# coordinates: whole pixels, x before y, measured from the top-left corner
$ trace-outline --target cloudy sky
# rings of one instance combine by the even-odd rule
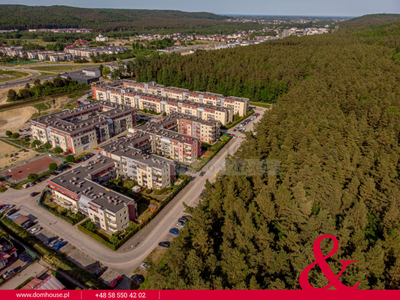
[[[139,0],[116,0],[112,1],[108,0],[71,0],[67,1],[57,0],[0,0],[0,4],[50,5],[64,5],[80,7],[101,8],[119,8],[142,9],[169,9],[187,11],[202,11],[211,12],[219,14],[242,14],[265,15],[291,15],[314,16],[358,16],[375,13],[400,13],[400,0],[294,0]]]

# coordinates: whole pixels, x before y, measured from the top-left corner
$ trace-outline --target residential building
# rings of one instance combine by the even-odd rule
[[[12,264],[15,259],[17,259],[17,250],[9,240],[5,238],[0,238],[0,270],[1,270]]]
[[[70,210],[75,213],[80,212],[88,216],[93,223],[99,228],[109,233],[119,232],[125,229],[129,226],[129,221],[133,221],[137,216],[137,208],[135,200],[111,190],[103,186],[110,179],[116,177],[116,169],[114,160],[105,157],[99,156],[91,166],[80,166],[48,180],[48,186],[56,203]]]
[[[108,37],[104,37],[100,31],[99,34],[96,38],[96,42],[106,42],[108,41]]]
[[[174,161],[151,153],[147,150],[151,144],[150,140],[151,136],[143,133],[139,133],[132,137],[124,137],[99,147],[99,153],[105,156],[113,159],[118,170],[118,175],[135,180],[139,185],[151,189],[161,189],[169,187],[174,181],[175,176]]]
[[[125,105],[119,105],[103,101],[99,101],[77,107],[73,110],[64,110],[60,112],[32,119],[30,120],[33,139],[39,140],[43,143],[49,142],[54,147],[60,147],[66,152],[77,154],[81,153],[89,148],[93,148],[106,141],[112,137],[130,128],[136,126],[136,109]]]
[[[92,89],[95,99],[107,101],[114,103],[126,105],[143,110],[147,109],[159,113],[164,113],[168,114],[175,113],[182,113],[191,115],[209,121],[218,121],[223,125],[233,122],[234,113],[243,116],[247,113],[249,101],[245,98],[231,97],[224,97],[220,95],[208,93],[192,92],[182,89],[169,88],[149,83],[138,83],[133,81],[121,80],[110,84],[103,84],[92,86]]]

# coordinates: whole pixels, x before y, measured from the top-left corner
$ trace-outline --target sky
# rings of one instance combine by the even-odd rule
[[[95,0],[71,0],[67,1],[59,0],[0,0],[0,4],[49,5],[64,5],[80,7],[97,8],[115,8],[138,9],[166,9],[196,12],[202,11],[220,14],[279,15],[314,16],[359,16],[367,14],[382,13],[400,13],[400,0],[139,0]]]

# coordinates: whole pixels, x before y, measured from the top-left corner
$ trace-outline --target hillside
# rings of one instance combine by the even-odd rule
[[[366,15],[348,20],[341,23],[341,26],[349,28],[359,27],[363,27],[371,25],[381,25],[386,24],[392,22],[400,22],[400,14],[369,14],[371,15]]]
[[[63,6],[35,6],[13,5],[0,5],[0,29],[17,29],[24,30],[32,28],[91,28],[95,30],[111,31],[116,30],[139,30],[156,28],[157,29],[175,29],[195,27],[209,27],[215,25],[222,24],[226,17],[205,12],[187,12],[168,10],[146,10],[124,9],[98,9],[82,8]]]
[[[299,276],[306,267],[315,261],[312,243],[324,233],[336,236],[340,245],[338,250],[327,262],[336,275],[342,268],[341,260],[356,260],[340,275],[340,281],[350,287],[360,282],[358,289],[397,289],[400,285],[400,209],[399,205],[400,179],[400,58],[400,35],[362,36],[352,33],[338,33],[298,38],[294,37],[264,44],[220,51],[200,52],[182,57],[175,55],[141,63],[137,71],[140,78],[153,76],[169,84],[174,83],[204,90],[249,95],[253,94],[254,100],[277,101],[272,110],[266,112],[252,134],[248,133],[237,152],[233,155],[226,173],[213,185],[207,183],[202,202],[194,209],[187,209],[194,216],[174,240],[160,264],[151,266],[142,289],[300,289]],[[317,288],[330,284],[317,266],[309,274],[310,283]],[[265,165],[279,161],[280,172],[265,174]],[[332,250],[332,242],[326,240],[320,245],[325,256]],[[284,84],[285,89],[276,88],[272,82]]]

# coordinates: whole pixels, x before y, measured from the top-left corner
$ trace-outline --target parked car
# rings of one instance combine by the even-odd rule
[[[137,284],[140,285],[142,284],[144,280],[136,274],[135,274],[131,277],[132,281],[133,281]]]
[[[31,229],[30,229],[29,233],[32,234],[36,233],[43,229],[42,227],[36,227]]]
[[[47,239],[44,244],[47,245],[48,245],[52,242],[58,238],[56,237],[51,237]]]
[[[185,223],[187,220],[186,219],[181,217],[181,218],[178,219],[178,222]]]
[[[19,259],[24,262],[27,263],[31,261],[31,259],[27,254],[23,253],[22,252],[19,256]]]
[[[8,211],[5,215],[7,217],[8,217],[17,212],[19,210],[17,209],[12,209]]]
[[[121,281],[122,283],[123,278],[120,276],[117,277],[111,282],[110,287],[115,288]]]
[[[56,245],[61,242],[61,239],[55,239],[49,243],[48,245],[51,249],[52,248]]]
[[[29,182],[21,186],[24,188],[28,188],[35,185],[35,183],[31,182]]]
[[[186,225],[182,222],[179,222],[175,225],[178,227],[182,228]]]
[[[170,246],[170,242],[168,241],[162,241],[164,242],[160,242],[158,245],[161,247],[169,248]]]
[[[9,205],[5,205],[4,207],[0,209],[0,213],[2,213],[10,208],[10,206]]]
[[[55,245],[54,248],[56,250],[58,250],[67,244],[67,243],[68,242],[64,241],[62,242],[61,242]]]
[[[188,215],[187,216],[183,216],[180,218],[187,220],[185,221],[189,221],[192,217]]]
[[[3,277],[3,279],[7,280],[9,278],[13,275],[15,274],[15,269],[13,268],[8,269],[5,273],[4,273],[2,277]]]
[[[102,267],[98,269],[95,271],[94,276],[98,278],[99,277],[104,274],[104,273],[108,268],[109,267],[104,267],[106,266]]]
[[[205,173],[204,171],[200,173],[199,176],[204,176],[206,172]]]
[[[26,230],[34,225],[34,223],[29,221],[25,223],[24,223],[22,227],[22,228]]]
[[[171,233],[175,235],[178,235],[179,233],[179,229],[175,228],[172,228],[168,231]]]
[[[41,193],[39,192],[34,192],[30,193],[31,198],[32,197],[36,197],[35,196]]]
[[[140,266],[141,268],[148,269],[150,266],[146,263],[142,263]]]

